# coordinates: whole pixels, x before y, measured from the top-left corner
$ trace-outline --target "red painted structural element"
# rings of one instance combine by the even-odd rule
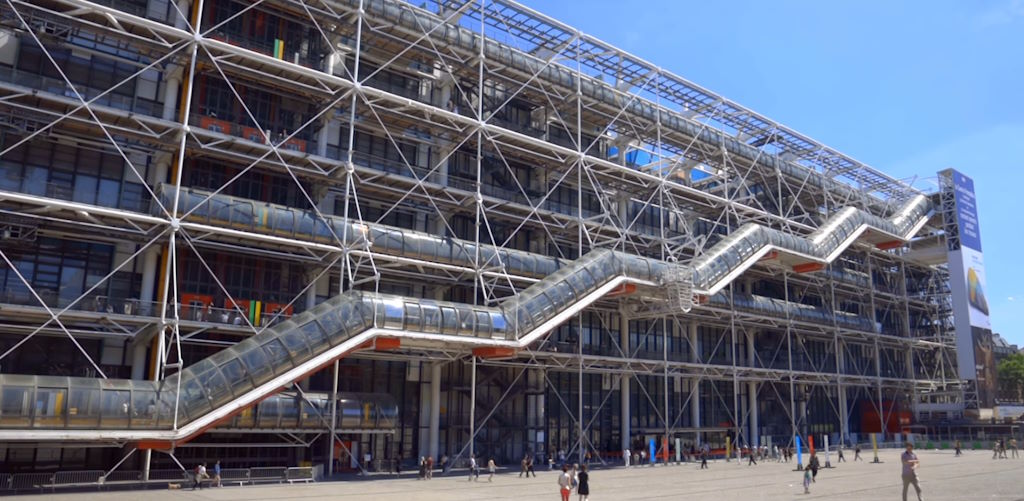
[[[902,241],[889,241],[887,242],[883,242],[876,245],[879,250],[889,250],[899,248],[905,245]]]
[[[626,283],[621,285],[610,291],[606,294],[606,297],[610,298],[630,295],[636,292],[637,288],[635,284],[630,283]]]
[[[484,359],[508,358],[516,356],[516,349],[505,347],[477,347],[472,350],[472,354],[477,357]]]
[[[387,351],[396,350],[400,348],[401,344],[401,339],[396,337],[378,337],[374,342],[374,351]]]
[[[793,271],[797,273],[806,273],[819,271],[824,269],[824,265],[820,263],[806,263],[793,266]]]

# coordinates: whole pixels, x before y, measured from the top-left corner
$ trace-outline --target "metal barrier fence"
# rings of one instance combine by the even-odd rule
[[[287,480],[287,468],[283,467],[257,467],[249,469],[249,479],[250,483],[263,482],[277,482],[279,483]]]
[[[54,488],[59,487],[69,487],[94,485],[98,486],[102,485],[104,481],[105,471],[99,470],[87,470],[85,471],[60,471],[55,473],[52,484]]]
[[[20,473],[12,475],[11,485],[10,489],[14,490],[37,489],[41,489],[53,486],[54,473]]]
[[[289,483],[296,482],[310,482],[314,481],[313,468],[311,467],[290,467],[285,472],[285,478]]]
[[[191,471],[175,470],[150,470],[149,481],[143,481],[143,472],[135,470],[114,471],[109,474],[101,470],[63,471],[44,473],[18,473],[14,474],[0,473],[0,492],[40,490],[55,490],[59,488],[101,488],[113,485],[124,486],[182,482],[192,482]],[[315,467],[253,467],[255,468],[223,469],[221,473],[222,484],[235,483],[241,485],[262,482],[316,482]],[[211,470],[211,478],[203,481],[209,483],[213,481]]]

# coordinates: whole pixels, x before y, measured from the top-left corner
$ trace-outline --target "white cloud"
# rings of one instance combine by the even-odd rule
[[[1013,296],[1009,296],[1007,299],[1012,302],[1015,301],[1015,297]]]

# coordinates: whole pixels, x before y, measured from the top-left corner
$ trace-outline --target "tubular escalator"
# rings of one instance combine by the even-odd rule
[[[677,265],[605,249],[594,250],[572,262],[481,245],[483,260],[501,257],[511,270],[536,274],[546,272],[544,278],[494,308],[356,291],[343,293],[198,362],[158,382],[47,376],[0,375],[0,441],[143,441],[168,447],[186,441],[345,355],[371,346],[378,337],[465,348],[490,347],[518,350],[530,344],[584,308],[624,283],[658,286]],[[304,238],[336,238],[330,233],[345,225],[353,243],[366,238],[378,252],[468,264],[476,251],[464,242],[411,231],[329,218],[330,227],[303,211],[216,195],[203,203],[206,194],[188,189],[182,196],[185,221],[203,220],[211,225]],[[693,290],[703,295],[718,289],[756,261],[756,257],[773,248],[819,260],[831,260],[867,228],[904,239],[925,222],[930,208],[923,197],[914,198],[889,221],[855,209],[843,209],[809,239],[747,224],[693,261]],[[159,196],[166,197],[171,191],[165,187]]]

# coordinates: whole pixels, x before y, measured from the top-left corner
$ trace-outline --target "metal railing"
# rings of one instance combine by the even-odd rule
[[[158,317],[160,312],[160,302],[142,301],[136,298],[122,298],[106,296],[93,296],[76,303],[71,307],[71,311],[79,311],[149,317]],[[247,325],[243,315],[233,308],[203,307],[195,305],[179,304],[179,315],[182,320],[215,323],[230,325]],[[0,292],[0,303],[27,306],[40,306],[39,301],[26,290],[12,288]],[[39,290],[39,295],[48,306],[58,308],[66,307],[71,301],[63,297],[57,292],[46,290]],[[286,313],[263,312],[258,327],[274,324],[288,319],[292,316]],[[172,306],[168,304],[168,316],[173,316]]]
[[[115,471],[108,473],[102,470],[82,470],[39,473],[0,473],[0,492],[47,490],[54,491],[59,488],[95,488],[99,489],[112,486],[133,486],[142,487],[149,484],[169,482],[182,482],[188,485],[193,481],[193,473],[188,470],[151,470],[148,481],[143,481],[143,472],[136,470]],[[254,484],[260,482],[315,482],[317,478],[314,467],[256,467],[225,469],[221,470],[221,483]],[[210,478],[204,479],[203,484],[214,482],[212,471],[208,471]]]

